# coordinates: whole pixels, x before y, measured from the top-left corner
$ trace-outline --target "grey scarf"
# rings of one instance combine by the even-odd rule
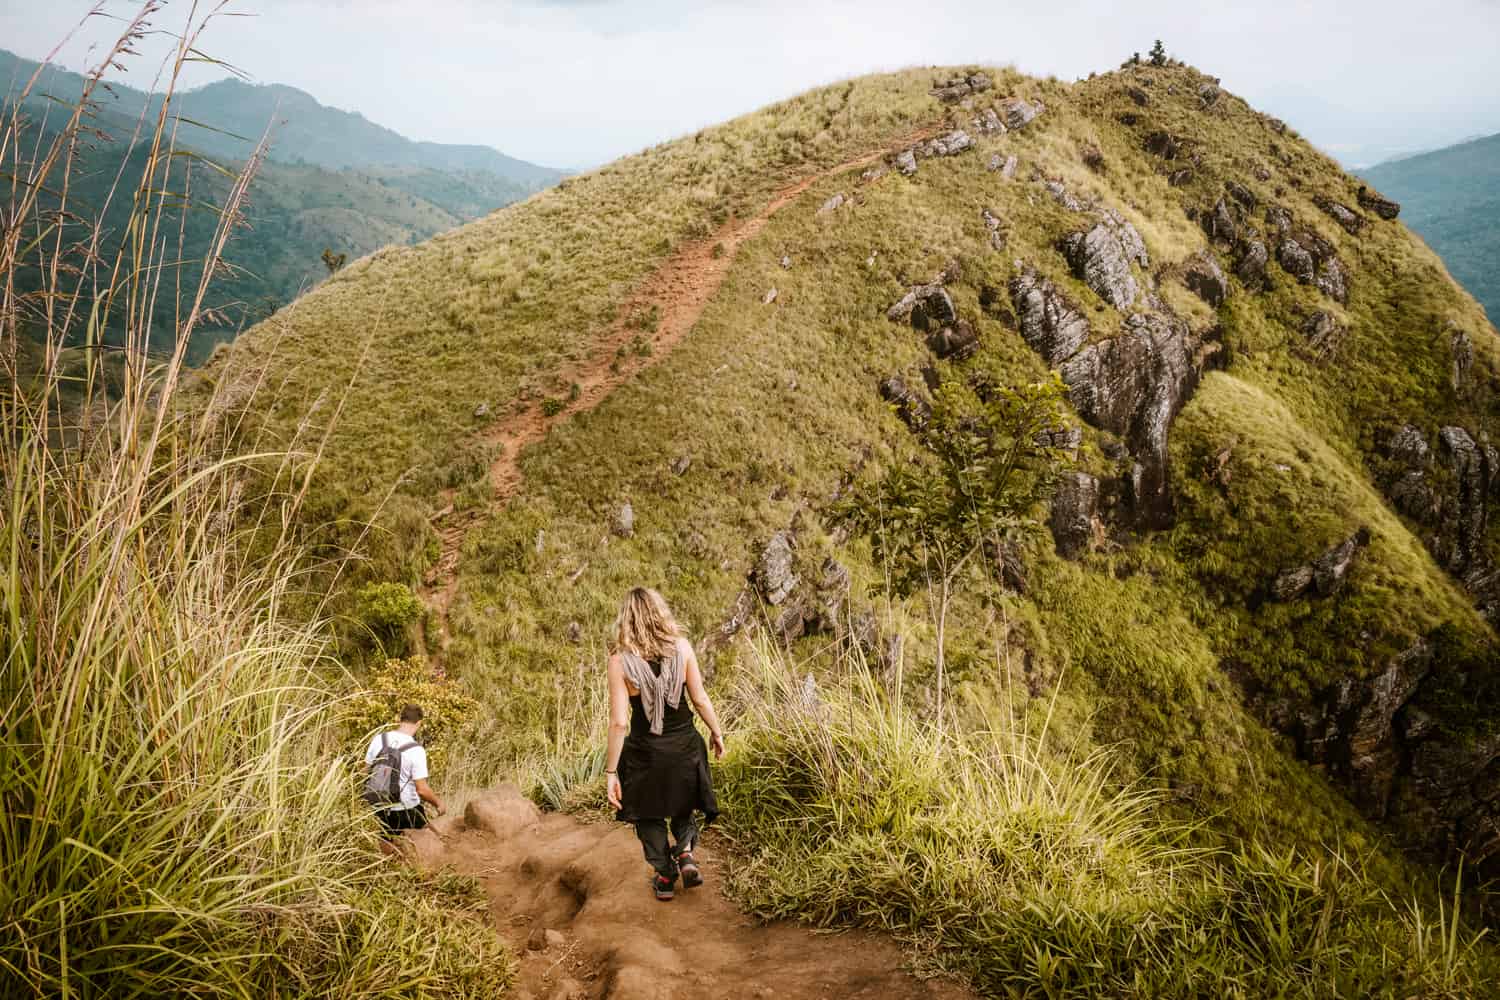
[[[666,706],[676,710],[680,702],[685,682],[685,667],[680,641],[675,643],[671,654],[662,658],[660,674],[654,674],[646,661],[634,652],[627,650],[621,652],[624,677],[638,690],[652,735],[662,734]]]

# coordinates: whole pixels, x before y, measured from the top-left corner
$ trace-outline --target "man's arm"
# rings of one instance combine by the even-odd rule
[[[436,792],[432,790],[426,779],[415,779],[414,786],[421,800],[432,805],[440,816],[444,814],[446,810],[443,802]]]

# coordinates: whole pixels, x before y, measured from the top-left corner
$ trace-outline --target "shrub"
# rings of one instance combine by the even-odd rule
[[[440,670],[417,658],[388,660],[374,672],[346,709],[345,728],[351,741],[357,741],[363,751],[363,741],[375,730],[394,724],[401,708],[409,703],[419,705],[424,713],[421,739],[429,754],[430,769],[436,775],[447,760],[453,736],[473,720],[478,708],[477,702]]]
[[[422,616],[422,605],[410,588],[398,582],[380,582],[366,585],[356,595],[358,616],[361,623],[382,649],[389,653],[404,654],[410,647],[408,628]]]

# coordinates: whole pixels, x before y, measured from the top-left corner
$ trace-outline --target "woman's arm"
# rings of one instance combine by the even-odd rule
[[[609,693],[609,717],[606,769],[607,800],[614,808],[620,808],[620,786],[617,771],[625,737],[629,729],[629,696],[619,655],[611,655],[608,661],[607,670]]]
[[[702,675],[695,653],[690,644],[683,640],[686,651],[686,668],[685,683],[688,695],[698,713],[702,717],[710,732],[710,745],[716,757],[722,757],[724,750],[722,731],[713,705],[704,687]]]

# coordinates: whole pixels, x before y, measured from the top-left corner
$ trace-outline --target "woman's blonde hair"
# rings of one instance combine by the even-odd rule
[[[661,594],[652,588],[636,587],[627,592],[614,625],[613,652],[629,651],[649,660],[669,654],[682,634],[682,630]]]

